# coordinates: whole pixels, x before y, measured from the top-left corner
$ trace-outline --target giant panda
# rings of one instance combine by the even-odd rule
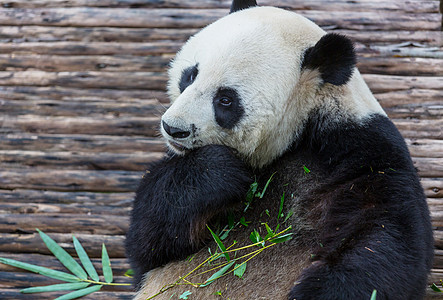
[[[378,299],[422,299],[433,257],[433,239],[429,213],[424,194],[404,140],[371,93],[355,66],[356,59],[352,43],[346,36],[325,32],[312,22],[295,13],[272,7],[260,7],[253,1],[233,0],[230,14],[211,24],[189,39],[170,64],[168,89],[171,105],[161,118],[160,130],[170,151],[165,158],[151,165],[143,178],[137,191],[126,241],[126,252],[135,275],[136,299],[145,299],[159,293],[154,299],[177,299],[185,291],[190,291],[189,299],[369,299],[375,289]],[[281,202],[287,219],[283,226],[292,228],[293,239],[267,249],[249,261],[242,279],[230,275],[221,277],[206,287],[194,288],[188,285],[179,285],[167,290],[167,286],[186,274],[208,257],[208,249],[217,250],[217,245],[206,226],[220,226],[230,214],[250,222],[233,229],[224,243],[230,246],[235,240],[238,246],[251,244],[250,235],[253,229],[262,230],[264,221],[273,229],[277,226]],[[261,187],[269,185],[262,198],[256,198],[245,212],[244,205],[246,194],[255,179]],[[204,282],[209,272],[195,278],[193,282]]]

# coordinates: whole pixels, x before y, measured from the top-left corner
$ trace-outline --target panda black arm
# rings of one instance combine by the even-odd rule
[[[165,264],[172,260],[182,259],[197,251],[201,246],[207,232],[205,225],[215,215],[221,214],[227,209],[244,198],[251,182],[251,178],[245,164],[233,154],[231,150],[224,146],[211,145],[194,150],[183,156],[170,156],[150,166],[150,170],[143,178],[137,191],[132,213],[130,226],[126,240],[126,252],[132,268],[135,272],[135,284],[139,285],[144,273],[152,269]]]
[[[433,251],[432,229],[425,196],[405,143],[397,129],[386,117],[375,115],[362,124],[347,123],[343,126],[327,129],[325,133],[311,132],[308,136],[315,136],[321,139],[309,141],[309,152],[316,160],[321,170],[326,170],[329,179],[305,201],[314,203],[312,216],[317,216],[314,223],[318,225],[318,245],[313,248],[314,260],[311,266],[306,268],[289,294],[289,299],[305,300],[312,299],[369,299],[373,290],[377,289],[377,299],[422,299],[429,269],[432,265]],[[310,128],[320,128],[315,120],[310,124]],[[316,207],[322,211],[315,212]]]

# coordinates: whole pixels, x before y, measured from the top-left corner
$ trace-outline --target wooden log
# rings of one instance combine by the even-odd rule
[[[393,108],[407,105],[411,106],[415,104],[437,105],[441,105],[441,99],[443,99],[443,89],[417,89],[413,88],[408,90],[394,91],[387,92],[374,94],[377,99],[380,103],[385,109],[389,108]]]
[[[102,248],[102,244],[105,243],[109,256],[112,258],[125,258],[124,241],[126,236],[122,235],[85,234],[77,232],[67,233],[55,233],[48,231],[47,234],[64,248],[67,252],[73,256],[77,256],[73,245],[72,236],[73,234],[79,240],[90,258],[101,258]],[[22,234],[0,233],[0,237],[2,241],[0,244],[0,251],[2,252],[22,254],[22,253],[52,255],[40,237],[38,233],[35,233],[35,229],[32,229],[32,234]],[[62,226],[66,228],[67,226]]]
[[[351,38],[355,42],[363,43],[367,45],[382,44],[395,44],[402,43],[406,41],[419,43],[421,44],[425,44],[429,46],[439,46],[441,38],[440,32],[436,31],[419,31],[415,30],[407,31],[379,31],[361,30],[335,29],[332,25],[332,28],[325,27],[325,30],[336,33],[345,35]]]
[[[89,170],[117,170],[140,171],[144,171],[149,163],[160,160],[165,155],[161,152],[147,153],[143,152],[123,153],[115,153],[103,152],[98,155],[97,153],[64,151],[60,152],[30,151],[12,150],[0,150],[0,166],[7,167],[8,164],[13,165],[33,166],[41,168],[46,167],[54,169]],[[419,166],[426,172],[429,168],[427,163],[423,163]]]
[[[129,225],[129,219],[127,216],[107,215],[93,215],[71,214],[47,213],[45,214],[39,214],[38,218],[32,215],[24,214],[0,214],[2,221],[0,224],[0,232],[5,233],[28,232],[34,232],[36,227],[45,232],[53,232],[66,233],[73,232],[97,234],[110,235],[122,235],[126,233]]]
[[[37,169],[3,169],[0,173],[0,189],[33,189],[44,190],[67,191],[81,191],[104,192],[131,192],[135,191],[144,172],[124,171],[101,171],[79,170],[59,170]]]
[[[55,55],[135,55],[142,56],[168,54],[174,54],[179,50],[183,43],[180,41],[161,41],[138,43],[104,42],[74,42],[39,42],[17,43],[0,43],[0,53],[5,54],[13,53],[16,54],[32,54]]]
[[[3,117],[3,127],[0,127],[0,132],[11,134],[22,132],[53,134],[87,134],[110,135],[143,136],[148,136],[150,137],[159,136],[158,125],[159,127],[159,117],[145,117],[147,118],[138,117],[100,118],[93,119],[85,117],[42,117],[38,116],[24,115],[25,116]],[[428,138],[441,139],[442,136],[443,120],[437,119],[410,120],[396,119],[392,120],[405,138]]]
[[[81,7],[85,6],[90,7],[139,8],[186,8],[191,9],[214,8],[222,8],[229,9],[232,0],[198,0],[188,1],[172,0],[157,2],[159,1],[131,0],[55,0],[47,1],[12,0],[2,6],[8,8],[24,8],[75,7]],[[332,3],[327,1],[311,1],[307,0],[294,2],[290,0],[262,0],[259,5],[266,6],[276,6],[283,7],[287,9],[296,10],[353,11],[381,10],[388,11],[401,11],[409,13],[416,13],[420,12],[427,13],[438,13],[438,5],[437,1],[423,0],[419,2],[413,1],[390,1],[389,3],[378,0],[374,0],[361,2],[351,2],[344,0],[339,0]],[[381,9],[381,2],[383,5]]]
[[[110,291],[106,292],[99,291],[85,296],[80,299],[85,300],[107,300],[111,299],[120,300],[129,300],[133,298],[136,292],[121,292],[123,291],[114,292]],[[29,300],[30,298],[29,294],[24,294],[20,293],[20,289],[14,288],[0,288],[0,299],[17,300]],[[63,295],[67,292],[51,292],[49,293],[42,293],[32,294],[32,299],[41,300],[54,299]]]
[[[24,253],[10,253],[0,252],[0,257],[5,258],[12,259],[31,264],[66,272],[66,268],[58,262],[57,258],[50,254],[46,255],[30,253],[22,254]],[[114,274],[118,276],[123,276],[126,271],[130,268],[129,264],[126,258],[110,258],[112,269]],[[0,263],[0,272],[16,272],[19,270],[14,267]],[[91,258],[91,261],[98,272],[102,269],[101,258]],[[89,257],[89,250],[85,249]],[[71,256],[77,257],[75,252]]]
[[[99,207],[104,206],[121,207],[123,208],[131,206],[134,198],[134,193],[130,192],[110,193],[86,192],[64,192],[40,190],[30,190],[20,189],[10,190],[0,189],[0,202],[28,203],[49,205],[54,204],[70,204],[95,206]]]
[[[397,119],[402,118],[406,119],[410,118],[429,119],[438,119],[443,117],[443,106],[438,104],[425,104],[420,106],[416,105],[407,105],[393,108],[393,107],[385,109],[386,112],[390,118],[395,118]]]
[[[93,153],[92,154],[85,152],[80,153],[67,151],[61,152],[27,151],[15,150],[0,150],[0,166],[7,168],[11,166],[26,166],[43,168],[44,167],[49,167],[53,169],[89,170],[117,170],[140,171],[146,170],[148,163],[159,160],[165,155],[162,153],[144,153],[140,152],[130,153],[121,153],[117,154],[113,153],[100,153],[100,155]],[[439,158],[419,157],[413,157],[414,164],[418,170],[421,177],[443,177],[443,160]]]
[[[414,165],[418,170],[419,175],[422,177],[443,177],[443,159],[439,158],[419,157],[414,157],[413,159]]]
[[[82,55],[78,56],[56,55],[0,54],[0,71],[13,71],[38,70],[53,72],[103,71],[114,72],[166,72],[169,63],[174,56],[171,54],[147,56],[130,56],[126,55],[109,57],[111,56]],[[396,75],[403,75],[405,76],[413,74],[417,76],[437,76],[443,73],[443,67],[440,67],[440,59],[409,57],[411,58],[388,57],[384,57],[380,54],[368,54],[364,53],[358,56],[358,67],[361,73]]]
[[[105,89],[70,88],[53,86],[47,87],[23,86],[0,86],[0,95],[1,99],[18,100],[48,100],[85,101],[108,101],[112,99],[118,101],[118,102],[140,100],[155,99],[163,103],[170,103],[164,91],[148,90],[127,90]]]
[[[2,278],[2,282],[0,284],[0,288],[23,288],[56,284],[61,282],[57,280],[37,274],[21,270],[17,268],[15,272],[0,272],[0,278]],[[123,276],[114,276],[114,283],[131,283],[131,279],[127,277]],[[132,287],[130,286],[116,286],[111,289],[117,291],[121,291],[132,292]],[[64,294],[69,293],[65,291],[59,294]],[[104,287],[103,290],[107,290]]]
[[[149,41],[162,40],[172,40],[185,41],[192,35],[196,33],[199,29],[177,28],[127,28],[105,27],[65,27],[43,26],[0,26],[0,41],[7,42],[21,43],[26,42],[52,42],[75,41],[80,41],[85,43],[98,42],[140,43],[145,43]],[[426,36],[433,36],[433,32],[422,32]],[[418,41],[423,41],[423,37]]]
[[[177,9],[132,9],[122,8],[118,10],[118,19],[114,10],[110,8],[80,7],[64,8],[6,9],[0,9],[0,25],[43,25],[85,27],[95,26],[104,27],[118,27],[169,28],[173,27],[184,28],[199,28],[207,25],[227,14],[226,9],[201,9],[197,10]],[[418,28],[425,30],[440,30],[441,15],[437,13],[418,14],[414,13],[409,14],[388,12],[363,12],[329,11],[326,15],[323,11],[305,10],[299,10],[298,12],[321,26],[328,26],[333,25],[343,29],[368,30],[414,30]]]
[[[159,131],[160,117],[130,117],[98,118],[93,119],[86,117],[45,117],[29,115],[4,117],[2,127],[0,127],[0,132],[9,133],[23,132],[59,134],[86,134],[138,136],[146,136],[150,137],[159,136]]]
[[[378,56],[374,57],[365,57],[360,55],[358,58],[358,63],[357,65],[361,73],[377,74],[396,75],[411,76],[409,75],[420,76],[438,76],[443,74],[442,59],[422,58],[401,58],[397,57],[391,58],[386,58]]]
[[[37,46],[39,42],[82,42],[87,44],[98,42],[106,42],[112,45],[112,42],[125,43],[146,43],[161,40],[179,41],[183,42],[198,31],[198,28],[132,28],[110,27],[66,27],[44,26],[0,26],[0,41],[3,43],[9,43],[13,42],[17,45],[24,43],[32,43]],[[325,26],[326,30],[348,36],[354,41],[368,45],[373,45],[378,43],[389,44],[398,44],[406,41],[426,44],[429,46],[439,46],[441,38],[439,31],[386,31],[352,30],[336,28],[333,26]],[[14,51],[10,43],[10,52]],[[28,51],[32,51],[31,47],[27,47]],[[122,44],[121,47],[127,47]],[[63,51],[60,48],[58,52]],[[124,55],[130,53],[121,53]]]
[[[78,101],[40,100],[30,100],[26,101],[18,100],[3,100],[0,104],[0,108],[10,116],[32,115],[41,116],[60,116],[79,117],[83,116],[104,118],[109,117],[138,117],[154,115],[162,115],[165,111],[167,107],[162,103],[155,99],[139,100],[134,99],[133,101],[126,101],[122,102],[101,100],[97,101],[86,101],[82,100]],[[443,117],[443,106],[440,99],[426,98],[422,97],[418,98],[406,93],[401,96],[399,92],[393,99],[384,97],[380,103],[391,118],[408,118],[433,119]],[[439,91],[435,91],[431,94],[443,94],[443,90]]]
[[[389,56],[404,57],[417,57],[430,58],[434,58],[443,59],[443,52],[441,48],[435,47],[417,47],[417,45],[411,44],[409,42],[396,45],[385,45],[381,46],[377,45],[373,45],[368,48],[374,52],[379,53],[383,55]],[[363,49],[367,51],[369,49]]]
[[[397,119],[393,119],[394,123],[399,130],[403,137],[408,138],[426,138],[441,139],[442,137],[443,119],[427,120],[411,120]]]
[[[94,116],[102,118],[107,117],[137,117],[155,115],[162,115],[165,111],[167,107],[156,99],[137,100],[120,102],[115,101],[95,100],[85,101],[81,98],[80,101],[38,100],[30,100],[26,101],[18,100],[3,100],[0,104],[0,108],[10,116],[30,115],[43,116],[65,116],[74,117],[86,115],[90,117]],[[399,93],[391,98],[384,96],[378,97],[379,94],[376,95],[387,114],[392,118],[440,118],[443,114],[443,107],[440,103],[440,99],[417,97],[407,93]],[[443,91],[434,91],[428,94],[443,94]]]
[[[43,55],[22,55],[0,54],[0,71],[14,71],[37,70],[52,72],[69,72],[92,71],[125,72],[165,72],[173,55],[141,56],[65,56]]]
[[[62,86],[80,88],[103,88],[126,89],[138,89],[165,90],[167,77],[164,73],[152,72],[99,72],[95,71],[85,72],[55,72],[33,71],[12,72],[0,71],[0,85],[4,85],[8,86],[13,85],[50,86]]]
[[[109,101],[70,101],[48,100],[30,100],[26,101],[18,100],[4,100],[0,103],[0,107],[4,113],[11,117],[14,116],[26,115],[49,116],[65,116],[74,117],[83,116],[104,118],[123,117],[138,117],[156,115],[162,115],[167,108],[157,100],[146,99],[148,100],[138,100],[119,102],[113,100]]]
[[[25,85],[50,86],[58,85],[59,86],[81,88],[104,88],[127,89],[152,89],[154,90],[165,89],[167,79],[165,73],[151,72],[97,72],[93,71],[87,72],[50,72],[36,71],[6,72],[4,71],[0,73],[0,85],[17,85],[21,86]],[[418,89],[430,89],[443,90],[443,77],[410,76],[381,75],[371,74],[363,74],[363,77],[371,89],[375,93],[382,93],[396,91]]]
[[[375,93],[383,93],[392,91],[396,91],[418,89],[430,89],[443,90],[443,77],[441,76],[428,77],[422,76],[405,76],[383,75],[367,74],[363,74],[363,77],[371,89]]]
[[[131,209],[131,206],[122,207],[121,205],[117,206],[88,204],[59,204],[25,203],[21,202],[21,203],[0,202],[0,214],[26,214],[30,215],[34,214],[37,219],[39,214],[46,214],[50,213],[53,214],[57,213],[61,216],[64,214],[105,215],[128,216]]]
[[[430,198],[443,198],[443,179],[441,178],[431,178],[433,179],[428,178],[425,178],[421,179],[421,185],[423,186],[426,196]]]
[[[0,150],[13,150],[20,149],[24,151],[34,151],[43,150],[47,152],[67,151],[78,152],[86,151],[90,153],[100,153],[104,152],[123,153],[134,153],[139,151],[146,152],[164,152],[166,149],[165,142],[159,138],[140,137],[128,136],[118,136],[92,135],[88,134],[80,135],[50,134],[42,134],[19,133],[15,134],[10,134],[0,135]],[[430,141],[425,144],[433,143]]]
[[[443,158],[443,140],[427,139],[416,139],[405,139],[408,146],[410,152],[413,157],[436,158]]]

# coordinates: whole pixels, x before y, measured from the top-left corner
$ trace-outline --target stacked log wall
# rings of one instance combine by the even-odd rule
[[[231,0],[160,1],[140,0],[7,0],[0,4],[0,257],[8,257],[63,270],[48,253],[35,230],[36,226],[46,232],[73,254],[71,235],[75,233],[98,265],[103,241],[107,245],[118,282],[130,282],[123,274],[129,266],[124,257],[123,243],[133,194],[147,164],[163,155],[164,147],[158,132],[159,116],[165,111],[168,102],[165,92],[167,66],[184,41],[202,27],[228,13]],[[438,0],[365,0],[354,1],[262,0],[259,4],[277,6],[296,11],[314,21],[328,31],[347,35],[355,42],[359,69],[376,97],[405,137],[415,164],[419,172],[431,212],[436,242],[436,258],[429,282],[438,282],[443,276],[443,59],[440,4]],[[49,284],[55,281],[0,264],[0,299],[30,299],[18,292],[20,288]],[[121,288],[94,293],[89,299],[131,299],[131,289]],[[31,299],[48,299],[48,294],[36,295]],[[440,297],[429,290],[428,299]]]

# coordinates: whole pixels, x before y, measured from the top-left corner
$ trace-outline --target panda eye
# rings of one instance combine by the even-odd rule
[[[181,93],[189,86],[194,82],[198,74],[198,65],[196,65],[185,69],[182,73],[182,75],[179,84],[179,89]]]
[[[219,103],[224,106],[230,106],[232,104],[232,100],[230,98],[226,97],[223,97],[219,99]]]

